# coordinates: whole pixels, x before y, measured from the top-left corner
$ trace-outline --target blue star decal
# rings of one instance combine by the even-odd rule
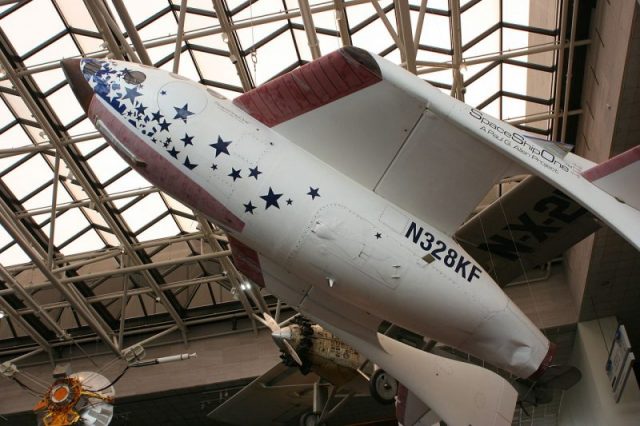
[[[227,142],[223,141],[223,140],[219,135],[216,144],[210,144],[209,146],[213,147],[216,151],[216,153],[215,157],[216,157],[222,153],[229,155],[229,152],[227,148],[232,142],[231,141]]]
[[[250,200],[247,204],[243,204],[245,208],[245,213],[248,213],[253,214],[253,211],[256,207],[252,205],[251,201]]]
[[[166,130],[167,131],[168,131],[170,124],[165,120],[164,119],[162,123],[159,123],[160,127],[160,131]]]
[[[293,204],[293,200],[289,198],[289,199],[286,200],[286,204],[288,205],[292,205]]]
[[[249,176],[250,177],[254,177],[257,181],[259,173],[260,174],[262,174],[262,172],[258,170],[258,169],[257,165],[255,168],[249,168],[250,171]]]
[[[168,153],[173,157],[177,159],[180,152],[175,149],[175,147],[172,147],[171,150],[167,150]]]
[[[216,169],[217,171],[218,166],[214,163],[211,165],[211,169],[215,171]]]
[[[378,239],[382,238],[382,234],[379,232],[378,231],[375,235],[376,239]]]
[[[269,191],[267,195],[261,196],[259,197],[266,201],[266,203],[265,210],[272,206],[273,206],[279,209],[280,208],[278,203],[278,199],[284,194],[278,194],[274,193],[271,187],[269,187]]]
[[[236,180],[237,179],[241,178],[240,171],[241,173],[241,169],[237,170],[233,168],[232,167],[232,171],[228,176],[233,178],[234,183]]]
[[[161,90],[163,91],[160,91],[160,95],[166,95],[167,92],[165,90]]]
[[[136,110],[138,113],[139,114],[144,114],[144,113],[147,108],[141,104],[136,108]]]
[[[320,197],[319,190],[319,188],[314,188],[310,187],[310,191],[306,194],[309,195],[312,197],[312,200],[316,198],[316,197]]]
[[[186,167],[190,170],[193,170],[196,166],[197,168],[197,164],[194,164],[189,161],[189,157],[187,155],[183,164]]]
[[[182,108],[174,107],[176,114],[173,118],[176,119],[182,119],[184,123],[186,123],[188,117],[194,114],[194,113],[188,110],[188,105],[186,102],[185,104]]]
[[[135,98],[142,95],[143,94],[137,91],[137,87],[133,87],[132,89],[126,88],[125,89],[126,93],[122,99],[124,100],[129,99],[132,105],[135,103]]]
[[[114,92],[113,90],[110,94],[107,99],[110,103],[118,100],[120,96],[119,94],[115,92],[116,89],[114,87]]]
[[[152,114],[152,118],[159,123],[160,121],[164,116],[161,114],[159,110],[157,112],[153,113]]]
[[[186,132],[184,138],[180,139],[184,144],[185,148],[188,145],[193,145],[192,141],[194,137],[193,136],[189,136]]]
[[[109,93],[109,88],[107,84],[103,81],[99,80],[97,84],[95,85],[94,90],[96,93],[104,99],[106,99]]]

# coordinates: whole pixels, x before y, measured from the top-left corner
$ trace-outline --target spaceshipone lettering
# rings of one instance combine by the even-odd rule
[[[479,278],[481,270],[478,266],[472,264],[470,260],[466,260],[464,256],[460,254],[453,248],[448,248],[446,242],[436,238],[432,233],[425,231],[423,227],[419,227],[415,222],[412,222],[404,236],[417,245],[418,245],[434,259],[439,261],[470,282],[475,278]]]
[[[488,118],[480,111],[473,108],[469,111],[469,115],[475,119],[480,121],[481,125],[480,130],[495,138],[499,142],[503,143],[537,162],[542,166],[553,171],[558,174],[560,170],[564,172],[569,172],[569,166],[558,159],[555,154],[541,147],[531,143],[522,135],[518,133],[508,131]]]

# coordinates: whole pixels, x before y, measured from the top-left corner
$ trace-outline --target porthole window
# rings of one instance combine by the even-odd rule
[[[143,73],[139,71],[134,71],[126,70],[123,74],[123,78],[127,84],[137,85],[145,81],[146,77],[147,76]]]

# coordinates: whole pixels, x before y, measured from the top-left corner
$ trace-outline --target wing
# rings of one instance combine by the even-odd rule
[[[551,260],[599,228],[599,224],[590,212],[538,177],[530,176],[505,195],[500,198],[466,223],[456,232],[455,238],[462,246],[493,278],[499,285],[504,286],[527,270]]]
[[[441,357],[412,347],[378,333],[379,319],[353,306],[340,301],[313,287],[300,308],[304,314],[313,318],[395,378],[436,413],[448,424],[501,425],[506,426],[511,424],[518,393],[503,377],[481,367]]]
[[[489,148],[475,142],[473,138],[427,109],[428,102],[397,86],[382,74],[376,59],[360,49],[348,47],[325,56],[266,84],[235,99],[234,103],[260,121],[343,173],[418,217],[446,232],[453,233],[498,179],[510,173],[512,161]],[[438,200],[436,209],[433,205],[433,200]]]
[[[211,412],[208,417],[213,420],[227,424],[238,425],[244,425],[285,424],[296,419],[313,405],[312,394],[313,383],[319,379],[315,374],[302,375],[297,368],[291,368],[279,363],[266,373],[256,379],[228,400]]]
[[[350,46],[325,56],[237,98],[234,103],[254,117],[340,171],[417,217],[452,236],[499,178],[524,171],[536,175],[574,200],[605,222],[640,250],[640,211],[615,198],[616,192],[608,188],[602,190],[582,176],[583,169],[593,166],[585,160],[556,148],[553,144],[528,137],[519,130],[448,96],[407,71],[378,56]],[[635,199],[639,193],[634,186],[633,196],[626,199]]]

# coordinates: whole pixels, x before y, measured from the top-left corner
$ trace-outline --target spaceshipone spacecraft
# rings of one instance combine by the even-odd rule
[[[637,185],[623,185],[640,177],[640,146],[599,165],[564,150],[557,144],[540,140],[448,96],[411,73],[372,53],[346,46],[229,101],[211,89],[174,74],[143,65],[100,59],[65,60],[62,64],[74,92],[93,123],[119,154],[148,181],[205,215],[227,232],[237,267],[245,275],[319,323],[386,370],[450,424],[510,424],[515,399],[507,381],[487,385],[473,373],[440,362],[431,355],[376,334],[383,319],[471,354],[522,378],[542,378],[553,364],[554,346],[503,292],[499,286],[569,247],[598,227],[598,218],[640,249],[640,194]],[[492,186],[503,178],[524,173],[533,175],[494,205],[467,220]]]

